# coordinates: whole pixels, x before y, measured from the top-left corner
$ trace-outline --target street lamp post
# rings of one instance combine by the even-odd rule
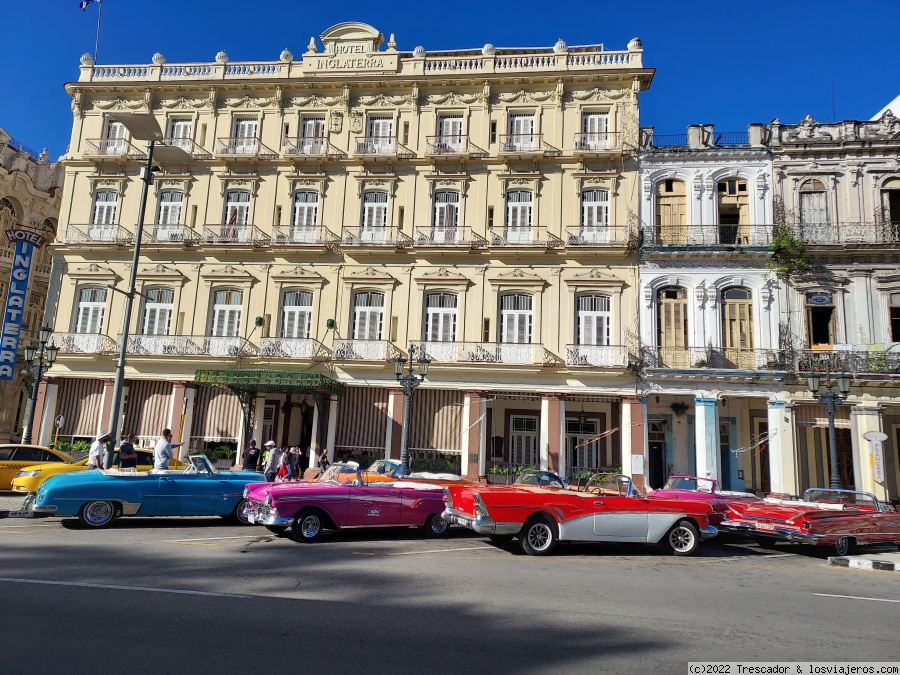
[[[431,361],[427,356],[423,345],[417,349],[415,345],[409,345],[409,360],[400,355],[394,358],[394,373],[404,392],[403,417],[401,435],[401,462],[407,475],[412,471],[409,453],[410,406],[412,394],[425,378]],[[413,373],[413,360],[416,360],[418,368],[418,375]],[[405,375],[403,366],[407,366]]]
[[[45,326],[39,330],[39,345],[31,344],[25,347],[24,352],[26,364],[32,375],[24,417],[24,426],[22,436],[22,444],[30,444],[32,440],[32,431],[39,386],[45,373],[55,362],[58,352],[58,347],[49,343],[53,331],[51,327]],[[45,352],[47,358],[44,360]]]
[[[851,376],[844,371],[832,375],[830,360],[826,358],[825,387],[825,392],[819,393],[822,377],[820,373],[811,372],[807,376],[808,388],[825,410],[829,421],[829,429],[828,433],[829,445],[830,486],[833,490],[842,488],[837,455],[837,444],[835,420],[838,406],[849,394],[851,383]],[[838,385],[839,393],[833,392],[834,384]]]

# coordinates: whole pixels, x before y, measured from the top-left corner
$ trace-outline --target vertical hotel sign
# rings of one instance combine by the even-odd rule
[[[16,364],[32,263],[35,251],[46,244],[46,239],[37,233],[28,230],[10,229],[5,232],[7,239],[15,244],[12,268],[3,320],[2,334],[0,332],[0,381],[13,379],[16,369]]]

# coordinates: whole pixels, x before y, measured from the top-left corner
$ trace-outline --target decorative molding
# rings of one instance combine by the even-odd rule
[[[517,92],[495,92],[491,98],[491,103],[495,104],[502,103],[540,103],[552,101],[556,101],[558,96],[556,89],[548,91],[537,91],[521,90]]]
[[[460,273],[457,269],[453,268],[440,267],[438,268],[429,268],[414,279],[420,286],[431,285],[467,286],[472,283],[470,279]]]
[[[343,277],[345,281],[359,282],[360,281],[369,282],[396,283],[397,279],[388,273],[382,270],[378,270],[372,267],[367,267],[363,269],[357,269],[348,273],[346,271]]]
[[[219,269],[201,272],[201,277],[206,281],[221,281],[248,282],[258,281],[257,279],[242,267],[236,267],[233,265],[228,265]]]
[[[280,284],[298,282],[315,283],[321,286],[325,284],[326,279],[314,270],[306,268],[299,264],[291,268],[272,275],[272,280]]]
[[[220,107],[224,108],[239,109],[258,109],[276,106],[279,102],[277,97],[263,98],[254,98],[246,95],[236,99],[225,99],[220,103]]]
[[[488,97],[484,91],[471,94],[463,94],[451,91],[446,93],[436,94],[430,94],[422,96],[420,100],[422,105],[472,105],[477,103],[484,104],[488,102]]]
[[[192,110],[207,109],[211,108],[214,104],[209,98],[199,99],[191,99],[183,96],[176,99],[161,101],[156,102],[156,108],[175,110]]]
[[[388,95],[380,93],[370,96],[359,96],[353,101],[352,105],[361,105],[369,107],[378,106],[399,106],[403,105],[416,106],[419,98],[412,93],[397,95]]]
[[[96,263],[92,263],[84,267],[80,267],[70,271],[66,274],[69,278],[78,279],[114,280],[120,277],[112,268],[106,267],[102,267]]]
[[[169,267],[163,264],[157,264],[157,265],[139,270],[137,277],[140,279],[146,279],[163,281],[164,280],[177,283],[183,283],[188,279],[185,275],[177,269]]]
[[[575,90],[567,92],[565,98],[566,102],[599,102],[616,101],[628,97],[631,93],[631,88],[614,89],[594,88],[589,90]]]
[[[296,96],[288,98],[285,107],[313,107],[318,108],[347,107],[349,100],[346,96],[328,96],[311,95],[307,96]]]
[[[231,174],[219,175],[220,181],[220,196],[224,196],[228,190],[241,189],[249,190],[252,198],[256,197],[261,180],[260,176],[255,174],[243,174],[237,175]]]
[[[500,273],[495,277],[487,280],[493,285],[502,285],[506,286],[513,285],[540,285],[542,286],[546,284],[546,280],[529,269],[515,268]]]
[[[145,109],[149,110],[148,102],[146,97],[136,101],[119,97],[104,102],[92,101],[92,107],[104,110],[109,110],[132,111]]]

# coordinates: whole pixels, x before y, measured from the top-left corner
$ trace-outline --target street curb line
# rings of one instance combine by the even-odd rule
[[[875,561],[863,558],[833,557],[828,557],[829,565],[840,567],[862,569],[881,571],[900,572],[900,564],[894,562],[880,561]]]

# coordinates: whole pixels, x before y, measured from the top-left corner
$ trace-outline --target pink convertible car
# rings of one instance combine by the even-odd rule
[[[692,501],[701,501],[709,504],[713,510],[710,519],[711,524],[718,526],[729,515],[728,502],[757,502],[761,500],[751,493],[731,491],[719,491],[716,480],[708,477],[704,478],[686,475],[672,475],[662,489],[652,490],[648,496],[654,498],[682,499]]]
[[[330,466],[323,476],[313,482],[266,483],[247,485],[244,495],[247,500],[247,513],[249,522],[266,526],[270,531],[281,533],[290,528],[295,539],[301,542],[312,542],[319,538],[324,529],[415,526],[424,528],[427,535],[437,537],[446,535],[450,524],[441,517],[444,507],[442,486],[401,481],[369,483],[357,464],[336,463]],[[356,473],[355,477],[348,480],[347,473]]]

